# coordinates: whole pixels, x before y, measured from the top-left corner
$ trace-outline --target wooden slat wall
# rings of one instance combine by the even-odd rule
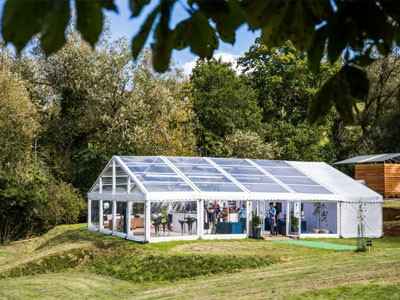
[[[384,164],[385,189],[384,196],[388,198],[396,197],[400,197],[400,164]]]
[[[379,193],[383,195],[385,191],[384,178],[384,165],[382,164],[359,164],[355,166],[355,179],[358,180],[365,180],[367,186]]]
[[[386,198],[400,197],[400,164],[359,164],[355,166],[355,179],[360,180],[365,180],[367,186],[381,194]]]

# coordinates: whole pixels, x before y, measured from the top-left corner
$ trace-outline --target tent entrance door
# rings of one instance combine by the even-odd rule
[[[298,237],[300,233],[301,211],[301,205],[300,201],[288,201],[287,203],[287,207],[286,224],[289,224],[286,228],[286,232],[287,236]]]

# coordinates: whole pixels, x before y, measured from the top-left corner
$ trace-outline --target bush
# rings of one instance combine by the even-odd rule
[[[244,257],[207,255],[164,255],[160,254],[144,255],[135,254],[127,256],[107,256],[99,257],[94,261],[90,268],[93,272],[104,275],[111,276],[121,279],[137,282],[154,281],[173,281],[185,278],[190,278],[202,275],[214,274],[224,272],[233,272],[240,269],[264,267],[274,262],[268,257]]]
[[[81,210],[84,206],[84,202],[77,192],[70,186],[55,180],[38,166],[33,165],[19,169],[12,173],[0,173],[0,244],[16,240],[43,233],[50,229],[56,225],[66,223],[73,223],[77,221]]]
[[[15,277],[49,273],[61,272],[84,264],[88,261],[92,260],[94,256],[94,252],[89,250],[81,249],[76,249],[68,251],[58,254],[47,256],[41,259],[35,260],[14,268],[1,274],[0,273],[0,278]]]

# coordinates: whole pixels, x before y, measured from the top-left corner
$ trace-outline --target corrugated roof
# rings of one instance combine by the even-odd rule
[[[333,163],[337,165],[342,164],[373,163],[380,162],[389,162],[400,163],[400,153],[386,153],[388,154],[383,154],[365,155],[357,156]]]

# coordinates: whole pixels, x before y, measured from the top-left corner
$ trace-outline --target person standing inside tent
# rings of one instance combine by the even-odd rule
[[[277,212],[275,207],[273,203],[270,203],[269,215],[270,231],[271,235],[273,235],[277,234],[276,229],[276,214]]]

